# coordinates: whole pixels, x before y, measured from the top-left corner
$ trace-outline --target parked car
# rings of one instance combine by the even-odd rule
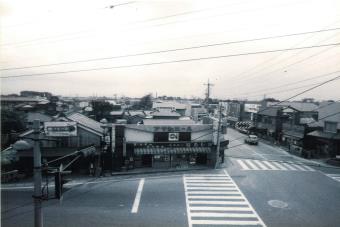
[[[255,135],[247,135],[249,136],[245,139],[245,143],[250,144],[258,145],[258,137]]]

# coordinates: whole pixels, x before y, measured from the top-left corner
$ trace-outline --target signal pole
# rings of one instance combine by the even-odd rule
[[[41,166],[41,154],[39,141],[40,127],[40,120],[34,120],[33,124],[34,136],[34,145],[33,149],[34,155],[34,194],[33,198],[34,202],[34,219],[35,227],[41,227],[43,226],[42,205],[42,192],[41,187],[42,183]]]

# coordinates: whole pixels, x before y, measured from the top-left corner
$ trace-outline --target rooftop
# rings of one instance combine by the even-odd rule
[[[191,120],[185,120],[167,119],[144,119],[143,121],[144,125],[194,125],[196,124],[195,121]]]

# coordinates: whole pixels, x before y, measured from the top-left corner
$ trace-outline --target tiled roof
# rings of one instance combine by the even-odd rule
[[[79,124],[95,131],[102,134],[103,130],[101,127],[101,123],[94,120],[82,114],[78,113],[72,113],[67,116],[67,118],[78,123]]]
[[[318,107],[315,103],[297,102],[282,102],[284,103],[276,104],[274,103],[269,105],[275,105],[279,106],[290,107],[298,111],[303,112],[315,111]]]
[[[318,119],[322,119],[319,121],[323,122],[325,121],[338,122],[338,129],[340,129],[340,106],[340,102],[332,102],[334,103],[328,102],[321,102],[318,111],[319,114]],[[339,114],[335,114],[335,113],[339,113]],[[330,115],[332,115],[334,116],[330,116]],[[334,113],[335,115],[333,115]]]

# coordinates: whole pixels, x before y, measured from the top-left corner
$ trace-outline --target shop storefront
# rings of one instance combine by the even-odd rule
[[[117,156],[122,156],[124,161],[123,163],[131,168],[144,168],[148,167],[157,168],[185,168],[193,166],[214,166],[216,158],[216,147],[213,143],[213,125],[194,124],[189,125],[125,125],[119,127],[124,127],[124,137],[122,138],[116,137],[115,143],[118,144],[120,139],[124,146],[116,146],[115,152]]]

